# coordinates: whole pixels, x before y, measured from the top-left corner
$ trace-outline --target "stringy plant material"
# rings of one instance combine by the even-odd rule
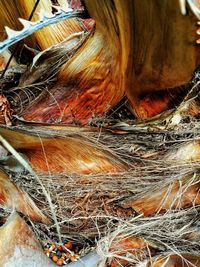
[[[63,137],[75,134],[77,136],[84,137],[90,142],[109,149],[130,167],[128,171],[124,173],[104,174],[100,173],[96,174],[82,175],[73,174],[69,175],[63,174],[56,175],[52,173],[39,175],[41,180],[52,200],[61,232],[61,238],[63,242],[70,240],[83,248],[80,255],[84,255],[90,250],[95,248],[105,261],[115,258],[125,257],[132,264],[138,264],[142,259],[126,251],[125,255],[119,256],[120,253],[124,253],[124,249],[110,250],[112,246],[112,241],[134,235],[144,238],[156,247],[156,255],[187,253],[200,254],[199,242],[199,230],[198,217],[199,207],[194,203],[192,208],[177,206],[176,210],[172,205],[166,211],[162,211],[162,215],[152,215],[147,218],[139,217],[136,211],[131,207],[124,207],[125,200],[138,199],[166,187],[166,199],[169,194],[174,180],[180,180],[185,177],[189,177],[185,185],[180,186],[177,193],[174,197],[174,202],[184,194],[186,188],[196,184],[198,196],[199,180],[199,148],[200,136],[199,121],[186,114],[177,126],[171,126],[162,119],[152,122],[143,122],[134,124],[134,121],[122,120],[113,120],[112,116],[94,119],[91,123],[99,128],[80,128],[78,132],[73,127],[51,126],[47,127],[43,126],[35,127],[21,125],[16,127],[38,135]],[[37,236],[44,246],[48,243],[58,242],[59,238],[53,220],[52,214],[41,187],[30,174],[24,173],[22,174],[13,174],[13,178],[19,186],[29,194],[45,215],[52,219],[52,225],[48,226],[29,221]],[[187,160],[180,159],[176,156],[181,149],[184,157],[184,147],[187,147],[188,143],[193,144],[198,158],[187,159],[192,151],[185,150]],[[198,91],[198,74],[192,84],[194,88],[192,97],[197,101]],[[162,210],[163,203],[159,202],[157,211]]]
[[[82,131],[78,135],[87,137],[90,141],[109,148],[119,155],[121,159],[129,165],[129,171],[124,173],[79,175],[75,174],[68,175],[64,174],[56,175],[52,173],[46,174],[40,174],[40,178],[50,195],[61,231],[61,237],[63,241],[70,240],[84,248],[88,251],[88,246],[97,247],[98,252],[104,259],[119,258],[120,249],[110,251],[112,241],[120,236],[120,240],[129,236],[135,235],[153,243],[156,248],[156,255],[168,253],[192,253],[196,255],[200,254],[198,215],[198,205],[190,208],[178,206],[175,210],[171,205],[167,211],[163,211],[161,215],[152,215],[147,218],[142,217],[142,214],[138,215],[134,208],[123,208],[124,201],[131,198],[139,199],[147,194],[165,187],[167,191],[166,197],[170,192],[171,184],[176,180],[180,180],[184,177],[189,176],[187,183],[181,186],[174,197],[174,203],[184,193],[186,188],[192,185],[197,185],[197,197],[198,195],[198,183],[200,175],[199,168],[199,158],[191,160],[170,160],[171,155],[175,156],[180,147],[184,147],[189,142],[195,141],[197,152],[200,139],[199,123],[195,120],[188,123],[183,123],[175,130],[160,130],[153,128],[150,134],[148,129],[141,130],[136,127],[134,132],[121,135],[111,133],[102,129],[101,131]],[[45,198],[41,187],[29,173],[14,175],[15,182],[30,195],[45,215],[52,219],[51,211]],[[43,245],[59,241],[54,224],[49,226],[31,222],[36,234]],[[67,136],[71,130],[55,130],[37,127],[37,134],[43,134],[51,136]],[[122,256],[129,260],[132,265],[138,263],[141,259],[127,251],[126,255]],[[34,131],[32,127],[26,127],[26,130]],[[162,210],[162,202],[158,210]]]
[[[199,207],[195,206],[190,208],[178,206],[175,210],[172,204],[162,215],[155,215],[145,218],[140,215],[132,208],[124,208],[123,203],[130,198],[137,199],[141,198],[150,192],[154,192],[162,187],[167,187],[166,199],[173,181],[188,177],[186,185],[182,186],[174,197],[173,203],[183,195],[187,187],[198,184],[200,174],[199,169],[199,158],[175,161],[170,160],[170,155],[176,155],[177,150],[189,142],[196,141],[195,146],[199,147],[200,134],[198,122],[189,118],[189,123],[183,122],[177,126],[176,130],[168,130],[163,127],[160,131],[155,125],[149,130],[148,126],[144,127],[137,126],[123,135],[114,134],[118,131],[116,125],[110,128],[110,122],[106,117],[101,124],[110,130],[106,132],[103,128],[98,131],[79,132],[91,142],[102,144],[111,150],[129,165],[129,171],[124,173],[107,174],[71,175],[39,174],[41,179],[53,202],[55,213],[61,229],[61,237],[63,241],[71,240],[85,247],[89,244],[97,247],[98,253],[105,259],[119,258],[119,254],[125,252],[121,250],[111,250],[113,240],[126,238],[132,236],[136,236],[146,239],[155,249],[155,255],[173,253],[171,254],[190,253],[199,255],[200,251],[199,241]],[[46,215],[53,220],[53,216],[46,200],[42,189],[33,176],[24,173],[13,176],[18,185],[27,192]],[[55,225],[48,226],[29,221],[42,244],[55,242],[59,240]],[[49,76],[46,81],[31,85],[25,92],[29,102],[29,94],[33,94],[32,87],[39,91],[53,78]],[[39,128],[35,131],[54,136],[64,136],[69,133],[62,131],[55,131]],[[137,254],[133,255],[127,251],[125,258],[132,264],[140,263],[141,259]],[[8,94],[12,91],[11,98],[23,88],[18,87],[10,90]],[[60,63],[53,69],[57,72],[62,63]],[[163,202],[159,204],[157,211],[161,211]],[[22,109],[26,102],[21,102]],[[118,126],[124,126],[122,122]]]

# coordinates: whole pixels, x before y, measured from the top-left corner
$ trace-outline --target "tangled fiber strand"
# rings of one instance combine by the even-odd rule
[[[97,249],[99,254],[105,259],[111,259],[116,258],[120,259],[120,250],[110,250],[111,244],[113,241],[120,237],[122,241],[132,236],[143,238],[148,242],[149,246],[153,246],[157,252],[152,252],[156,255],[163,254],[161,255],[177,254],[178,255],[186,253],[190,253],[195,255],[199,255],[199,248],[200,250],[199,241],[199,227],[198,223],[199,219],[199,208],[195,209],[192,209],[187,210],[170,212],[160,216],[160,215],[148,218],[136,218],[130,223],[123,223],[119,222],[118,226],[114,232],[110,232],[106,237],[101,239],[97,244]],[[126,260],[133,264],[138,264],[141,260],[138,256],[145,252],[141,250],[139,255],[139,250],[136,254],[130,253],[126,253]]]
[[[125,172],[104,174],[100,173],[83,175],[72,174],[68,175],[64,174],[41,174],[40,176],[48,192],[51,192],[51,197],[55,206],[56,214],[61,230],[61,234],[66,238],[74,240],[78,242],[84,243],[88,240],[92,240],[99,239],[100,236],[106,236],[110,229],[114,230],[118,223],[126,225],[127,221],[131,220],[137,213],[131,208],[123,208],[123,201],[130,198],[137,199],[142,197],[150,192],[154,192],[162,187],[170,188],[174,180],[179,180],[183,177],[188,176],[190,177],[184,186],[179,188],[174,200],[180,196],[189,185],[197,183],[199,179],[199,161],[195,160],[188,162],[183,161],[177,162],[173,162],[166,159],[167,154],[177,150],[190,140],[199,140],[199,131],[186,130],[186,133],[182,132],[180,134],[173,132],[159,138],[159,133],[155,134],[142,133],[122,135],[115,135],[105,132],[98,138],[98,142],[105,148],[105,144],[109,144],[108,148],[111,149],[127,162],[130,166],[129,171]],[[14,178],[18,184],[27,191],[41,208],[43,212],[51,218],[51,213],[47,204],[44,198],[42,190],[31,175],[22,174]],[[57,239],[53,226],[43,226],[35,223],[36,230],[43,236],[43,242],[45,237],[45,241]],[[93,142],[97,137],[98,133],[92,132],[83,133],[82,131],[81,136],[85,136]],[[170,208],[165,215],[170,217],[174,214],[174,210]],[[184,212],[187,216],[187,210],[183,211],[178,205],[176,212]],[[172,216],[171,223],[174,219],[174,226],[176,229],[176,221]],[[66,136],[66,133],[60,131],[60,136]],[[51,133],[55,135],[55,131],[49,130]],[[142,143],[139,138],[146,141]],[[134,151],[129,149],[134,146]],[[144,219],[145,224],[149,219]],[[50,134],[46,130],[45,135]],[[163,138],[162,143],[160,138]]]

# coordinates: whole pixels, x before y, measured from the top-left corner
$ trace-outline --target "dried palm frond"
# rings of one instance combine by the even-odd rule
[[[77,174],[55,175],[55,171],[51,170],[49,174],[41,175],[42,180],[56,202],[58,208],[57,215],[61,221],[63,219],[61,226],[64,232],[69,232],[78,238],[75,232],[80,229],[79,235],[89,236],[94,237],[97,233],[95,222],[99,215],[99,226],[103,232],[107,216],[115,217],[128,218],[135,215],[138,210],[136,206],[125,206],[125,203],[133,199],[134,201],[146,199],[142,207],[148,213],[180,209],[198,205],[199,203],[199,173],[198,169],[199,159],[194,157],[192,161],[188,157],[177,163],[168,158],[169,153],[175,155],[177,150],[188,143],[188,139],[199,139],[199,132],[194,129],[177,132],[175,131],[161,132],[158,130],[151,133],[140,130],[128,134],[118,135],[114,135],[102,129],[101,133],[92,129],[82,128],[79,134],[80,140],[89,140],[94,144],[98,141],[98,149],[103,147],[114,155],[118,155],[125,164],[126,168],[123,172],[108,173],[90,173],[90,175]],[[55,142],[58,146],[62,144],[61,140],[65,140],[66,136],[77,139],[77,127],[54,126],[32,127],[28,130],[33,133],[34,131],[41,135],[41,133],[59,138]],[[42,199],[37,192],[33,193],[32,188],[26,186],[32,178],[27,176],[23,183],[24,178],[18,180],[23,188],[26,183],[25,188],[29,188],[32,194]],[[3,130],[4,135],[12,143],[11,137],[7,134],[11,131]],[[77,154],[70,154],[77,160]],[[78,166],[73,172],[79,173]],[[154,206],[154,211],[150,210],[150,205]],[[182,154],[187,153],[188,150],[182,150]],[[45,150],[48,157],[48,146]],[[66,224],[69,219],[70,225]],[[18,131],[16,136],[20,136]],[[108,168],[106,172],[112,169]]]
[[[190,80],[195,69],[198,65],[199,51],[195,46],[195,32],[196,34],[195,18],[192,14],[184,17],[181,13],[179,8],[178,1],[167,1],[160,4],[155,0],[150,2],[143,0],[142,9],[136,1],[117,2],[108,1],[104,2],[92,1],[87,0],[85,5],[91,16],[96,22],[96,27],[93,33],[72,58],[70,58],[62,68],[58,76],[58,82],[43,95],[42,99],[37,100],[21,114],[27,120],[32,120],[42,122],[58,122],[61,112],[63,115],[61,122],[74,123],[74,122],[87,124],[93,116],[101,116],[120,101],[125,93],[132,103],[132,108],[137,116],[144,118],[153,116],[167,108],[177,95],[177,90],[169,94],[166,88],[176,87],[184,84]],[[150,9],[152,13],[151,20],[143,26],[139,21],[141,17],[148,18]],[[171,46],[170,53],[165,53],[164,46]],[[144,39],[147,46],[152,35],[151,48],[144,46]],[[172,14],[167,22],[165,18],[169,13]],[[54,118],[49,119],[49,114],[54,114]],[[29,30],[35,26],[29,26]],[[177,30],[179,33],[178,37],[176,34]],[[30,72],[26,77],[31,76]],[[167,32],[165,29],[167,24]]]

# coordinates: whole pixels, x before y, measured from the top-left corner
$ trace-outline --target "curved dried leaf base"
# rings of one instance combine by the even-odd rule
[[[181,209],[190,207],[200,205],[200,195],[199,191],[200,187],[199,177],[194,174],[194,175],[187,176],[178,180],[173,181],[169,184],[165,185],[160,185],[160,188],[154,191],[145,194],[138,199],[131,199],[123,201],[122,206],[124,208],[133,208],[137,212],[142,214],[145,216],[150,216],[157,213],[161,213],[166,212],[171,209]]]
[[[12,182],[7,174],[1,170],[0,171],[0,204],[11,209],[13,209],[21,212],[30,218],[31,220],[45,223],[49,223],[49,220],[35,204],[29,196],[24,192],[20,189]]]
[[[61,69],[58,75],[56,84],[51,88],[39,99],[34,102],[22,112],[21,116],[27,121],[31,121],[53,123],[83,124],[87,124],[95,117],[104,116],[109,109],[114,106],[120,101],[124,94],[122,82],[122,77],[120,71],[120,62],[118,49],[114,50],[108,46],[108,42],[103,34],[97,31],[96,30],[73,56]]]
[[[70,135],[64,138],[48,137],[37,135],[33,135],[27,132],[0,127],[0,134],[16,149],[26,155],[27,158],[34,169],[41,172],[54,173],[96,173],[100,172],[104,173],[106,172],[110,173],[119,171],[124,171],[127,169],[127,165],[122,161],[115,154],[101,146],[100,146],[89,141],[85,138],[77,135]]]
[[[40,267],[55,267],[56,265],[51,262],[45,255],[41,247],[40,243],[36,240],[32,231],[29,227],[17,213],[12,213],[9,217],[4,225],[0,227],[0,267],[17,267],[21,266]]]

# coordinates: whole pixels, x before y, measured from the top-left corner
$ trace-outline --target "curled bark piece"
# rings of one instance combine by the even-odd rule
[[[182,179],[174,181],[170,184],[158,187],[159,189],[153,191],[144,195],[137,199],[133,199],[125,200],[122,204],[123,208],[128,208],[132,207],[136,212],[145,214],[143,216],[149,216],[156,213],[164,212],[170,209],[185,208],[193,206],[200,204],[200,196],[199,191],[200,185],[199,178],[195,176],[187,176]]]
[[[29,196],[15,185],[9,178],[9,177],[6,173],[1,170],[0,171],[0,204],[10,208],[15,209],[26,215],[32,220],[41,222],[45,223],[49,223],[48,219],[40,210],[35,204]]]
[[[195,267],[200,267],[200,257],[195,255],[188,254],[184,254],[178,255],[172,255],[160,256],[155,259],[153,259],[150,261],[145,265],[143,266],[150,267]]]
[[[4,225],[0,227],[0,267],[17,267],[21,266],[40,267],[52,267],[56,265],[51,262],[45,255],[40,244],[36,239],[32,231],[29,227],[17,213],[12,213],[9,217]]]
[[[71,35],[58,45],[54,45],[37,54],[38,55],[34,57],[33,62],[31,65],[22,76],[20,80],[20,87],[26,88],[24,86],[32,84],[41,79],[41,72],[42,74],[42,79],[43,81],[49,78],[50,75],[54,76],[55,72],[57,72],[61,65],[65,63],[78,49],[86,39],[87,35],[82,32],[80,32]]]
[[[28,133],[17,130],[6,129],[1,127],[0,132],[2,135],[13,147],[26,155],[30,163],[36,170],[44,172],[51,172],[58,173],[62,172],[81,173],[109,172],[124,171],[128,167],[118,157],[102,147],[97,145],[95,145],[84,138],[76,135],[71,135],[63,138],[35,136]]]

